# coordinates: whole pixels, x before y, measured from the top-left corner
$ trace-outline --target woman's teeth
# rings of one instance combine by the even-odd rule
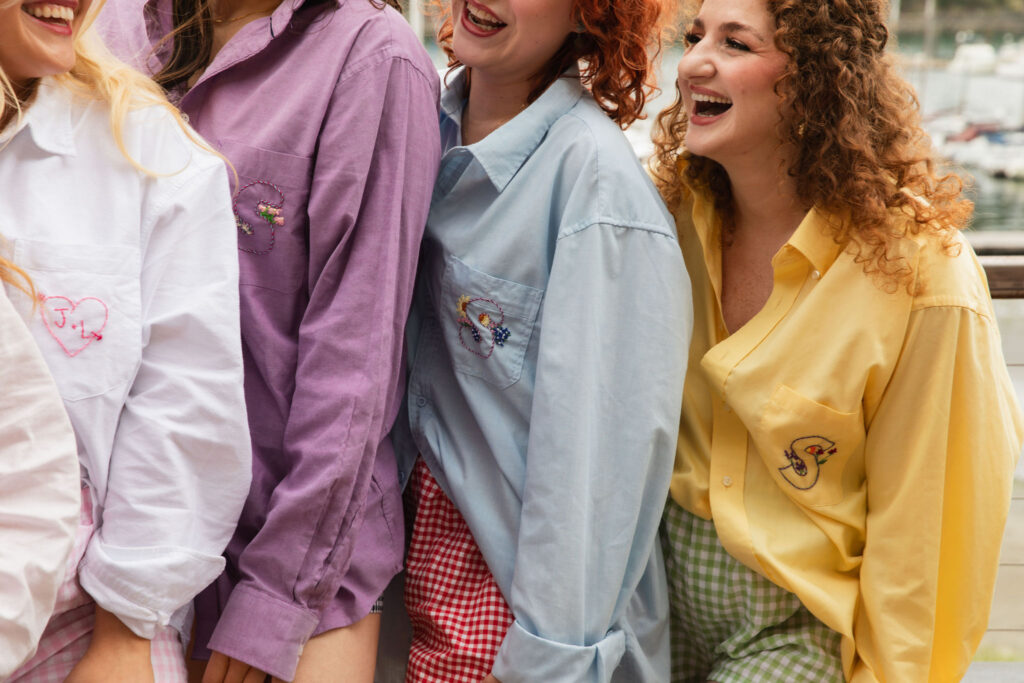
[[[732,101],[726,98],[698,93],[690,93],[694,103],[694,115],[711,117],[723,113],[731,107]]]
[[[23,5],[22,8],[25,12],[37,18],[70,22],[74,21],[74,11],[69,7],[61,5],[51,4],[34,4],[32,5]]]
[[[474,25],[486,30],[492,30],[503,27],[507,24],[502,22],[494,15],[482,7],[471,6],[467,3],[466,8],[467,16]]]

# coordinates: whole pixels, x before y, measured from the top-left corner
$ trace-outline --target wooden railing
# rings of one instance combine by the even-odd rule
[[[967,232],[968,237],[986,271],[993,299],[1024,299],[1024,231],[991,231],[989,232]]]
[[[995,598],[987,632],[979,652],[979,660],[1004,658],[1019,660],[1012,662],[976,662],[965,680],[969,683],[1024,681],[1024,483],[1018,474],[1002,549]],[[986,272],[1000,325],[1006,361],[1020,400],[1024,403],[1024,230],[1020,231],[966,233]]]

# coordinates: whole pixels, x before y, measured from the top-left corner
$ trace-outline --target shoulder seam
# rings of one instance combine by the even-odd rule
[[[560,230],[556,240],[560,240],[580,233],[592,227],[620,228],[644,232],[676,241],[676,237],[666,227],[659,224],[640,221],[624,221],[600,216],[593,218],[589,218]]]

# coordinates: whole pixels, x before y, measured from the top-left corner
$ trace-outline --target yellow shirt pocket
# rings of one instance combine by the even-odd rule
[[[788,496],[800,505],[814,507],[833,505],[842,501],[846,492],[857,488],[857,472],[846,472],[851,462],[862,462],[865,431],[862,411],[842,412],[805,397],[785,385],[779,385],[773,393],[759,422],[752,434],[755,444],[773,479]]]

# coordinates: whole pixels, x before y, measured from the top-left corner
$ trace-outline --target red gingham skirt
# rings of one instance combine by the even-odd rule
[[[490,673],[499,648],[514,617],[481,554],[464,519],[433,478],[421,457],[416,463],[408,489],[416,514],[407,561],[404,599],[411,623],[413,635],[406,676],[406,683],[478,683]]]
[[[34,656],[13,673],[7,683],[62,683],[85,654],[90,643],[95,619],[95,602],[81,587],[77,579],[78,567],[94,531],[90,491],[83,487],[80,521],[72,551],[66,563],[65,578],[58,590],[55,610],[44,631]],[[156,683],[185,683],[187,679],[183,649],[176,631],[170,627],[159,627],[151,643],[151,656]]]

